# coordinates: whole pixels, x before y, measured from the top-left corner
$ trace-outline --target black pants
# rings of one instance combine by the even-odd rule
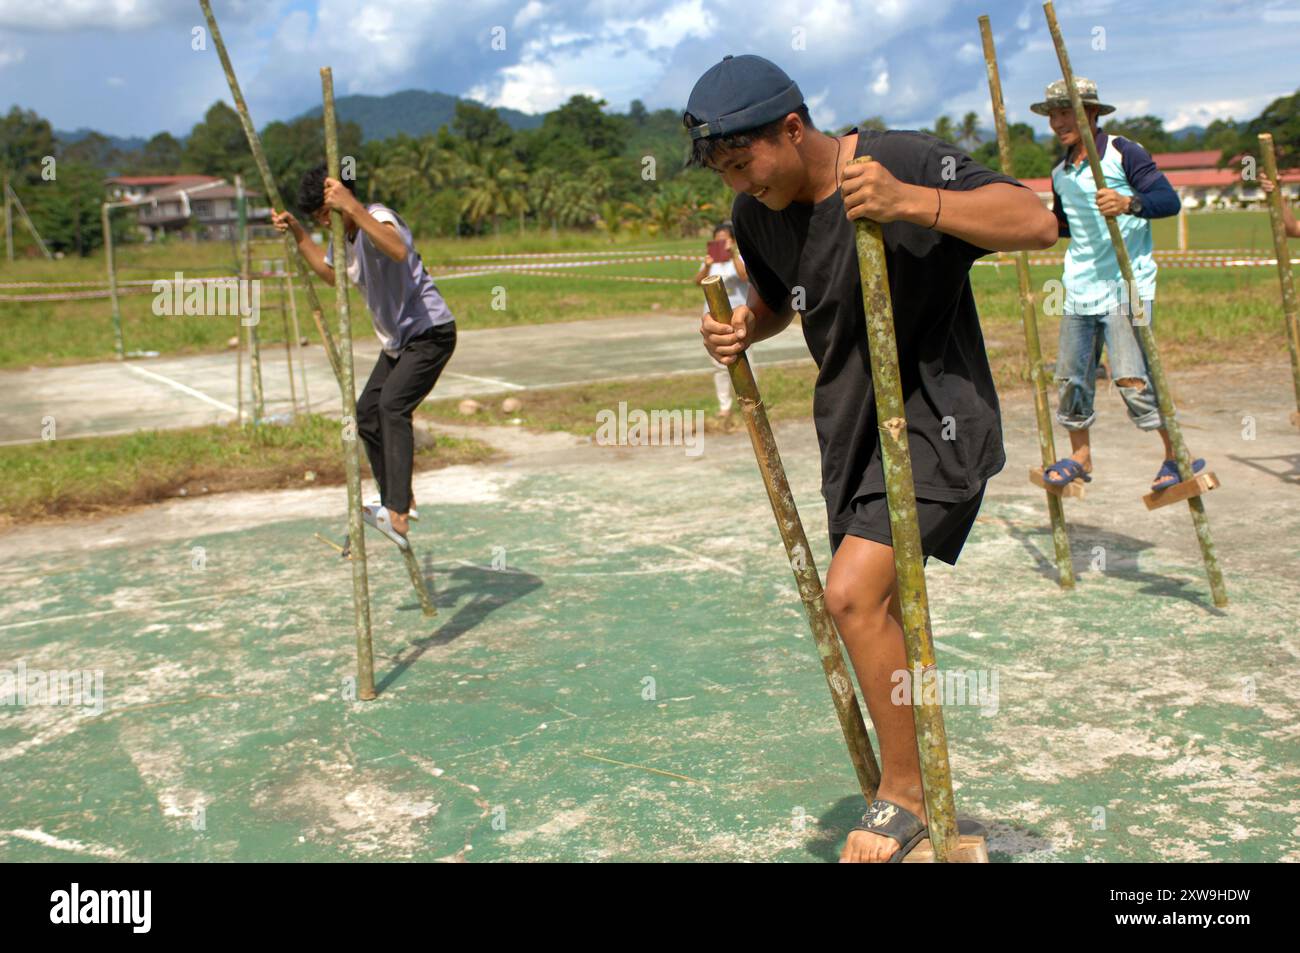
[[[410,341],[396,358],[382,352],[357,402],[357,424],[380,494],[382,505],[396,513],[408,513],[411,502],[411,481],[414,449],[412,414],[433,388],[454,350],[456,342],[456,323],[450,322],[429,329]]]

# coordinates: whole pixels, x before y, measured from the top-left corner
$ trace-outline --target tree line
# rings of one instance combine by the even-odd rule
[[[690,141],[676,109],[649,110],[637,99],[625,114],[609,112],[604,101],[579,94],[546,115],[536,129],[513,129],[495,110],[470,101],[458,101],[452,120],[435,133],[363,142],[360,125],[346,121],[340,125],[341,152],[355,159],[357,195],[396,207],[419,238],[567,229],[599,230],[609,235],[688,236],[730,215],[731,196],[718,174],[683,165]],[[59,141],[47,119],[16,106],[0,120],[0,161],[48,245],[58,251],[87,255],[101,244],[99,208],[104,197],[103,180],[110,175],[205,174],[229,179],[240,173],[252,189],[261,189],[258,175],[235,110],[218,100],[183,140],[160,132],[136,150],[117,150],[110,139],[95,132],[72,144]],[[1256,132],[1272,130],[1284,167],[1300,158],[1300,94],[1278,98],[1248,123],[1217,119],[1200,133],[1174,136],[1153,116],[1108,120],[1102,128],[1141,142],[1150,152],[1216,150],[1223,164],[1242,153],[1257,154]],[[300,175],[324,156],[323,129],[319,116],[270,123],[260,131],[268,163],[285,200],[292,203]],[[926,131],[964,149],[985,166],[1000,168],[997,144],[972,111],[957,121],[944,114]],[[1029,124],[1012,124],[1013,174],[1021,178],[1046,177],[1060,156],[1053,141],[1040,141]],[[859,128],[886,128],[880,116],[858,122]],[[120,216],[115,225],[125,240],[131,236],[130,223]]]

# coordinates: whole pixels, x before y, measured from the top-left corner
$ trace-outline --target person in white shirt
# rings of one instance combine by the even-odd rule
[[[715,260],[707,254],[694,279],[696,284],[701,284],[707,276],[716,275],[721,277],[730,303],[733,308],[746,304],[749,286],[748,275],[735,243],[734,231],[731,221],[724,221],[715,228],[712,241],[726,241],[727,256],[721,260]],[[719,407],[718,417],[729,418],[733,401],[733,395],[728,369],[715,359],[709,358],[715,368],[714,381]]]
[[[355,197],[353,182],[329,178],[323,163],[303,174],[297,202],[303,214],[321,228],[329,225],[331,209],[341,212],[345,223],[347,279],[365,299],[381,349],[377,363],[356,401],[357,425],[380,496],[379,504],[363,506],[363,520],[406,549],[409,520],[415,517],[411,486],[414,451],[412,414],[432,390],[456,347],[456,326],[453,315],[421,260],[410,229],[395,211],[379,203],[363,204]],[[320,249],[294,215],[286,210],[272,214],[277,229],[291,232],[303,257],[322,280],[334,286],[334,248]]]

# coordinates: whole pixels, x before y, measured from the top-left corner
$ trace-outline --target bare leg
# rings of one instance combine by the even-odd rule
[[[827,604],[847,649],[880,741],[882,777],[877,796],[904,807],[925,821],[925,809],[914,723],[911,705],[896,705],[890,697],[897,683],[895,673],[908,671],[897,592],[892,547],[852,536],[845,536],[832,561],[826,588]],[[851,831],[841,855],[841,862],[884,862],[900,848],[894,839],[863,831]]]
[[[1090,440],[1090,429],[1071,429],[1068,431],[1070,438],[1072,451],[1070,457],[1081,465],[1085,473],[1091,473],[1093,468],[1091,457]],[[1059,469],[1054,466],[1048,468],[1045,475],[1057,477]]]

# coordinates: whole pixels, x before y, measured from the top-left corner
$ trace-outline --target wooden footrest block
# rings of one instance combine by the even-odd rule
[[[988,863],[989,861],[985,837],[974,835],[960,835],[956,849],[949,854],[948,863]],[[930,840],[926,838],[903,859],[902,863],[934,863],[934,853]]]
[[[1150,510],[1176,503],[1202,494],[1221,486],[1213,472],[1204,471],[1198,474],[1191,480],[1181,482],[1167,488],[1149,493],[1143,497],[1146,507]]]
[[[1082,478],[1077,478],[1064,486],[1054,486],[1045,482],[1043,475],[1044,467],[1036,467],[1029,470],[1029,482],[1055,495],[1062,497],[1084,499],[1086,491]]]

